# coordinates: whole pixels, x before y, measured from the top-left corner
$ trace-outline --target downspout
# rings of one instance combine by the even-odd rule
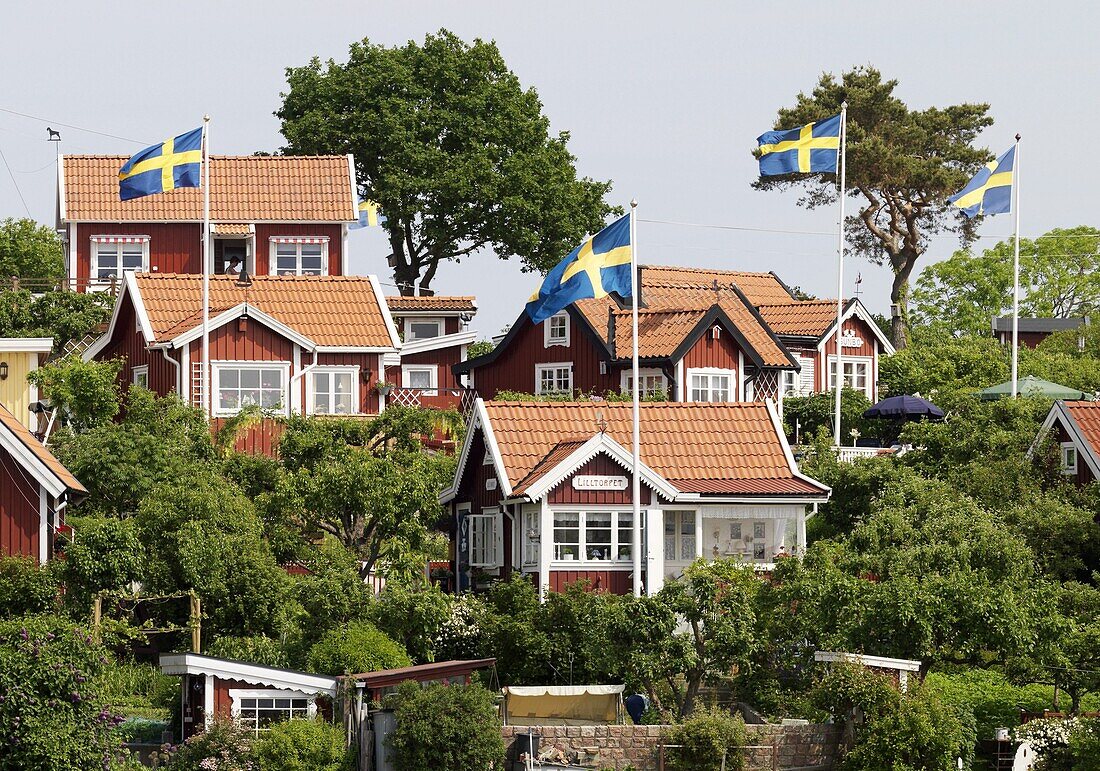
[[[313,354],[313,362],[291,377],[290,384],[290,389],[292,394],[297,382],[297,381],[307,374],[312,370],[318,366],[318,350],[314,347]],[[306,415],[306,408],[305,399],[303,398],[301,414]]]
[[[161,347],[160,349],[165,359],[173,365],[176,371],[176,392],[182,398],[183,397],[181,364],[169,355],[168,354],[168,347]]]

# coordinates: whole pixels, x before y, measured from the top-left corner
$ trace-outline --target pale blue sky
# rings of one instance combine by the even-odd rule
[[[568,129],[581,173],[613,181],[612,202],[639,200],[641,218],[803,231],[829,231],[836,211],[806,212],[795,205],[796,194],[753,192],[753,141],[800,90],[811,90],[819,74],[869,62],[902,82],[898,94],[915,107],[986,100],[996,121],[982,142],[999,154],[1018,130],[1025,137],[1021,152],[1022,229],[1027,236],[1055,227],[1097,223],[1099,162],[1090,141],[1100,120],[1100,61],[1095,42],[1100,11],[1090,2],[926,2],[906,5],[871,1],[823,3],[635,2],[417,2],[254,2],[8,2],[0,14],[5,43],[0,52],[0,108],[45,117],[45,122],[0,112],[0,143],[34,218],[52,225],[55,199],[54,146],[45,141],[47,123],[62,131],[64,153],[125,153],[198,125],[204,111],[213,115],[212,144],[215,153],[248,153],[280,146],[276,110],[285,66],[302,64],[312,55],[342,59],[353,39],[397,44],[445,26],[465,38],[494,38],[523,84],[537,88],[555,129]],[[642,224],[638,230],[641,262],[776,271],[786,281],[823,296],[836,295],[833,237]],[[440,270],[435,286],[440,293],[477,294],[482,308],[475,326],[488,336],[513,320],[538,279],[486,254]],[[846,291],[861,271],[865,302],[878,312],[888,308],[889,271],[854,258],[848,261]],[[376,230],[352,234],[352,269],[386,276],[384,240]],[[6,169],[0,167],[0,217],[26,214]],[[988,219],[983,235],[1008,234],[1011,217]],[[938,238],[928,258],[949,256],[955,242]],[[129,142],[62,127],[62,122],[138,141]]]

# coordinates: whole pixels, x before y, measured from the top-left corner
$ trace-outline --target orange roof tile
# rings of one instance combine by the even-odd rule
[[[476,298],[472,296],[387,296],[386,301],[391,311],[450,311],[477,312]]]
[[[0,404],[0,427],[7,430],[22,444],[27,447],[38,460],[49,469],[52,474],[70,491],[78,493],[87,494],[87,490],[57,458],[8,410]]]
[[[641,406],[641,461],[681,491],[733,494],[763,494],[820,495],[825,490],[798,477],[790,466],[767,407],[760,403],[642,403]],[[566,443],[596,434],[599,419],[606,423],[606,432],[624,447],[631,446],[631,404],[603,402],[527,403],[485,401],[484,405],[513,490],[532,483],[535,469],[551,469],[551,455],[565,457]]]
[[[1083,438],[1089,445],[1094,458],[1100,461],[1100,402],[1082,401],[1064,401],[1062,405],[1077,425]]]
[[[794,299],[781,281],[771,273],[646,265],[642,267],[643,298],[647,288],[672,292],[704,289],[714,292],[713,286],[716,281],[723,288],[735,283],[755,305],[788,302]]]
[[[820,337],[835,323],[837,316],[837,301],[833,300],[790,301],[782,304],[768,304],[759,306],[758,310],[773,331],[779,335],[792,335],[812,337]]]
[[[558,443],[513,489],[513,495],[522,495],[528,487],[586,443],[585,438],[566,440]]]
[[[255,276],[249,288],[238,287],[234,277],[218,275],[210,278],[211,317],[242,303],[255,307],[321,346],[340,346],[362,348],[394,348],[387,322],[388,311],[381,307],[370,276]],[[157,342],[167,341],[201,324],[202,276],[196,275],[137,273],[134,278]]]
[[[251,232],[251,227],[249,223],[215,223],[213,226],[213,232],[217,235],[231,235],[238,236],[249,235]]]
[[[356,199],[347,156],[212,156],[211,161],[211,217],[213,221],[230,223],[276,221],[325,222],[352,222],[357,220]],[[118,171],[128,158],[124,156],[88,155],[63,155],[65,221],[147,222],[156,221],[202,221],[203,191],[198,188],[185,188],[120,202],[118,191]]]

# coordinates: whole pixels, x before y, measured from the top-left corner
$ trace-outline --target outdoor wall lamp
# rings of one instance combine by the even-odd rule
[[[0,363],[0,381],[6,380],[8,376],[9,372],[9,367],[8,362],[4,361]]]
[[[369,384],[371,377],[373,373],[369,367],[361,371],[361,378],[363,382]]]

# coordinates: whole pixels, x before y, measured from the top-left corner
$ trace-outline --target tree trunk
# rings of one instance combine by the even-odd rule
[[[894,271],[890,297],[891,301],[890,315],[891,321],[891,341],[896,350],[904,350],[908,344],[908,306],[909,280],[917,260],[920,255],[911,249],[905,248],[895,257],[891,257],[891,266]]]
[[[418,277],[418,273],[417,269],[406,264],[402,265],[394,265],[393,272],[394,279],[401,296],[411,296],[415,295],[416,284]]]

